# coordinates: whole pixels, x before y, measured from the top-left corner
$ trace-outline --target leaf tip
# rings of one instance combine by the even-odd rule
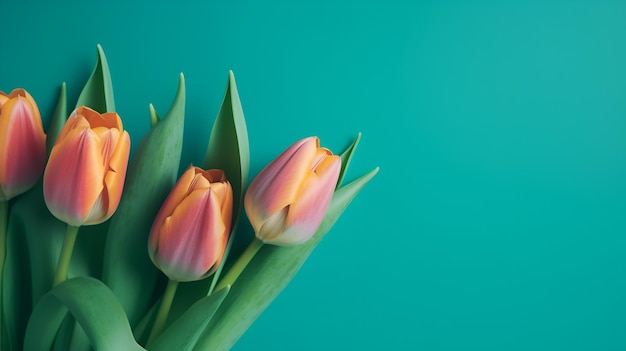
[[[185,88],[185,78],[183,73],[181,72],[179,76],[179,90],[180,92],[184,92]]]
[[[160,118],[157,112],[152,103],[149,103],[149,107],[150,123],[151,127],[154,127],[160,120]]]

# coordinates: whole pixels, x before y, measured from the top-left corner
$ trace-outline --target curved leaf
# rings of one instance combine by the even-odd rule
[[[44,296],[34,310],[27,326],[24,346],[24,350],[49,350],[53,343],[56,333],[68,310],[83,329],[91,342],[93,347],[99,351],[138,350],[146,350],[135,342],[130,326],[121,306],[107,286],[97,279],[86,277],[79,277],[67,281],[59,285]]]
[[[194,304],[182,315],[173,323],[149,346],[151,351],[169,351],[173,350],[182,351],[192,351],[199,338],[205,330],[214,314],[229,292],[228,286],[207,297],[201,299]]]
[[[264,245],[246,267],[238,279],[232,286],[230,292],[212,319],[206,333],[202,335],[195,350],[229,350],[253,322],[271,302],[284,288],[294,276],[320,241],[338,219],[350,202],[378,171],[378,167],[335,192],[324,219],[313,238],[301,245],[286,247]]]
[[[114,96],[108,64],[102,46],[97,44],[98,58],[95,68],[83,89],[77,101],[76,107],[83,106],[87,106],[101,113],[110,112],[114,112],[115,110]]]
[[[158,271],[149,259],[147,245],[150,227],[162,203],[175,183],[177,178],[182,149],[185,105],[185,89],[184,78],[181,73],[177,94],[166,116],[155,125],[143,139],[130,165],[124,190],[117,212],[110,222],[110,226],[105,247],[103,274],[103,280],[118,297],[129,318],[131,325],[135,325],[147,310],[152,301],[150,299],[159,275]]]

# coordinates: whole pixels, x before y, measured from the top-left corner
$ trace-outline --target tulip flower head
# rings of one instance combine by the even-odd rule
[[[127,132],[123,130],[122,122],[118,114],[113,112],[101,114],[87,107],[79,107],[71,114],[59,135],[52,149],[44,175],[44,196],[46,204],[52,214],[70,225],[75,226],[99,224],[110,218],[119,205],[126,173],[130,149],[130,138]]]
[[[271,163],[262,170],[251,183],[245,195],[244,204],[247,215],[255,231],[257,238],[266,243],[277,245],[295,245],[306,241],[312,237],[320,225],[335,189],[341,166],[341,157],[332,154],[328,149],[320,147],[319,139],[315,137],[309,137],[296,142]]]
[[[43,173],[46,160],[46,137],[43,128],[39,110],[32,96],[23,89],[15,89],[8,95],[0,91],[0,201],[8,200],[30,189],[40,178]]]
[[[182,282],[200,280],[212,274],[218,267],[223,257],[230,232],[231,224],[233,200],[232,187],[226,179],[223,170],[205,170],[191,166],[184,173],[175,185],[159,211],[151,229],[148,245],[148,249],[150,257],[156,266],[172,280]]]

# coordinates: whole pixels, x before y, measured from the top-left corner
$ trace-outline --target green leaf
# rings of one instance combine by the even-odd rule
[[[247,182],[250,161],[248,135],[242,107],[237,89],[234,73],[230,71],[226,90],[224,98],[211,132],[210,141],[203,165],[204,169],[215,168],[223,170],[233,189],[233,218],[231,222],[235,223],[239,217],[244,192]]]
[[[109,288],[97,279],[86,277],[79,277],[67,281],[59,285],[45,295],[33,311],[27,327],[24,348],[26,350],[49,350],[53,343],[57,330],[68,310],[85,332],[94,348],[100,351],[137,350],[146,350],[135,342],[131,329],[123,309]]]
[[[181,73],[177,94],[166,116],[155,125],[143,139],[130,165],[124,190],[119,206],[111,221],[105,248],[103,280],[118,297],[133,326],[138,322],[151,304],[151,296],[160,273],[149,258],[147,248],[149,232],[153,221],[164,200],[175,183],[177,178],[182,149],[185,105],[185,89],[184,78]]]
[[[228,286],[207,297],[201,299],[194,304],[159,336],[150,346],[150,351],[168,351],[172,350],[183,351],[192,351],[199,338],[205,330],[214,314],[229,292]]]
[[[68,117],[67,112],[66,84],[64,81],[61,86],[58,99],[55,110],[47,130],[46,142],[48,154],[49,154],[56,140]]]
[[[264,245],[255,256],[232,286],[230,292],[214,316],[206,332],[198,342],[196,350],[212,350],[217,351],[230,349],[253,322],[271,302],[284,288],[294,276],[320,241],[338,219],[345,209],[362,188],[372,179],[377,172],[377,168],[337,190],[335,193],[320,227],[312,239],[300,245],[287,247]]]
[[[40,181],[35,187],[18,198],[12,209],[9,221],[7,263],[4,277],[6,286],[4,299],[6,310],[10,339],[13,349],[20,350],[27,317],[34,306],[52,286],[54,274],[67,225],[52,216],[46,206],[43,197],[42,181]],[[99,230],[100,225],[80,228],[67,277],[84,276],[99,276],[101,271],[102,253],[105,233]]]
[[[337,183],[337,188],[341,185],[345,176],[346,171],[350,164],[353,155],[359,142],[361,137],[361,133],[358,133],[357,136],[351,145],[340,155],[341,161],[341,168],[339,177]]]
[[[79,96],[76,107],[83,106],[89,107],[101,113],[110,112],[114,112],[115,110],[114,96],[108,64],[102,47],[99,44],[97,45],[98,57],[97,63],[95,68]]]
[[[213,126],[203,168],[208,169],[218,168],[223,170],[233,189],[233,208],[231,234],[221,265],[213,277],[196,282],[186,284],[179,286],[168,320],[173,320],[182,313],[194,302],[207,295],[211,287],[214,277],[219,275],[223,266],[227,260],[229,251],[232,246],[241,210],[244,191],[247,185],[250,159],[247,129],[234,75],[230,70],[226,89],[223,101]]]

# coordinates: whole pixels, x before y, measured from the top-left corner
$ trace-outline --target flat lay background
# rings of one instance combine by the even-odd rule
[[[74,101],[94,66],[98,42],[104,47],[112,75],[117,108],[136,146],[149,127],[148,105],[151,101],[163,115],[174,97],[179,72],[186,74],[187,108],[183,165],[202,162],[213,120],[221,102],[229,68],[235,73],[249,131],[253,175],[294,140],[317,134],[324,145],[339,153],[360,131],[364,134],[347,178],[353,178],[379,165],[381,169],[305,264],[299,274],[241,339],[234,350],[624,350],[626,344],[626,16],[625,1],[394,1],[226,2],[24,1],[0,1],[0,90],[24,87],[36,98],[46,122],[52,112],[60,83],[67,82],[70,101]]]

